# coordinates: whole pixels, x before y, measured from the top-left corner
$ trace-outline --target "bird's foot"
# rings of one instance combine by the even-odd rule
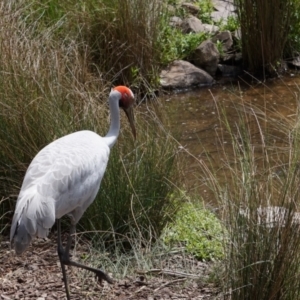
[[[114,283],[113,279],[101,270],[99,269],[95,269],[93,272],[95,273],[95,277],[97,278],[99,283],[100,283],[101,286],[102,284],[102,280],[104,280],[110,284],[113,284]]]
[[[101,284],[103,279],[104,280],[111,284],[114,282],[113,279],[104,272],[102,270],[87,266],[77,262],[70,260],[68,254],[64,253],[66,254],[61,257],[60,256],[61,262],[61,263],[65,265],[72,266],[84,269],[94,273],[95,275],[98,279]]]

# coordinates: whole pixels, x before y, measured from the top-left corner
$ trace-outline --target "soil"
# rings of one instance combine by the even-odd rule
[[[218,294],[218,289],[211,284],[205,282],[200,278],[207,277],[210,267],[207,263],[197,262],[193,270],[193,274],[185,272],[184,268],[187,258],[174,253],[173,257],[166,262],[165,266],[161,265],[159,269],[152,269],[145,271],[140,271],[130,272],[134,274],[121,279],[116,279],[112,285],[105,282],[99,283],[91,273],[72,267],[67,267],[67,271],[71,296],[71,300],[88,299],[102,299],[106,300],[111,299],[123,300],[130,299],[134,300],[141,299],[151,300],[174,299],[179,299],[183,300],[192,299],[216,299]],[[64,285],[58,257],[56,249],[56,241],[55,237],[41,240],[35,239],[33,243],[22,256],[16,256],[13,250],[10,249],[10,244],[7,238],[0,237],[0,300],[19,299],[34,299],[39,300],[66,299]],[[71,259],[78,261],[89,250],[86,246],[76,245],[76,253]],[[111,277],[116,278],[118,274],[109,274]]]

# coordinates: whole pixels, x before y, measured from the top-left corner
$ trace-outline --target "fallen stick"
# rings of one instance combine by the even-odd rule
[[[157,288],[153,291],[154,293],[163,288],[169,285],[179,282],[185,281],[187,279],[185,278],[180,278],[182,279],[177,279],[172,281],[166,282],[168,283],[163,284],[159,287]]]
[[[182,272],[174,271],[162,269],[150,269],[152,270],[144,271],[139,271],[139,273],[144,274],[155,273],[168,275],[176,277],[181,277],[194,279],[198,279],[201,277],[194,274],[191,274]]]

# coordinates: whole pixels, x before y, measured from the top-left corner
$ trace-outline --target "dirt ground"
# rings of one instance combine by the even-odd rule
[[[71,295],[71,299],[102,299],[109,300],[113,299],[122,300],[131,299],[135,300],[140,299],[152,300],[173,299],[179,299],[183,300],[192,299],[216,299],[218,292],[212,285],[201,283],[201,276],[207,275],[208,269],[208,265],[200,262],[197,263],[193,274],[185,272],[183,268],[176,268],[181,259],[180,255],[174,255],[174,265],[172,268],[172,260],[163,268],[144,271],[136,271],[136,274],[119,280],[115,280],[114,284],[110,285],[105,282],[101,284],[95,280],[94,276],[88,272],[79,270],[73,267],[68,268],[68,276]],[[66,299],[60,266],[56,250],[56,241],[54,237],[46,240],[35,240],[23,256],[17,257],[11,249],[8,239],[0,236],[0,300],[19,299],[34,299],[39,300]],[[86,248],[76,245],[76,257],[71,258],[77,260],[85,254]],[[114,278],[113,273],[109,275]]]

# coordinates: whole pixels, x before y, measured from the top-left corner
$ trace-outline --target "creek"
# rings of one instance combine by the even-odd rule
[[[170,129],[181,145],[178,148],[184,161],[182,173],[185,186],[188,190],[193,190],[200,194],[206,202],[213,202],[209,188],[204,184],[202,170],[199,166],[199,161],[204,160],[208,166],[218,173],[221,182],[226,180],[226,166],[224,169],[224,152],[228,159],[234,158],[232,143],[232,137],[224,127],[224,122],[223,112],[226,116],[226,120],[232,128],[239,129],[240,119],[244,117],[251,136],[251,143],[255,145],[258,153],[262,143],[262,131],[268,141],[268,145],[277,149],[285,148],[288,144],[286,131],[280,129],[281,126],[291,129],[295,124],[297,113],[300,88],[300,76],[290,76],[277,79],[264,83],[258,82],[250,85],[244,82],[228,83],[224,85],[203,88],[187,92],[167,95],[161,99],[170,119]],[[258,165],[261,165],[258,158]]]

